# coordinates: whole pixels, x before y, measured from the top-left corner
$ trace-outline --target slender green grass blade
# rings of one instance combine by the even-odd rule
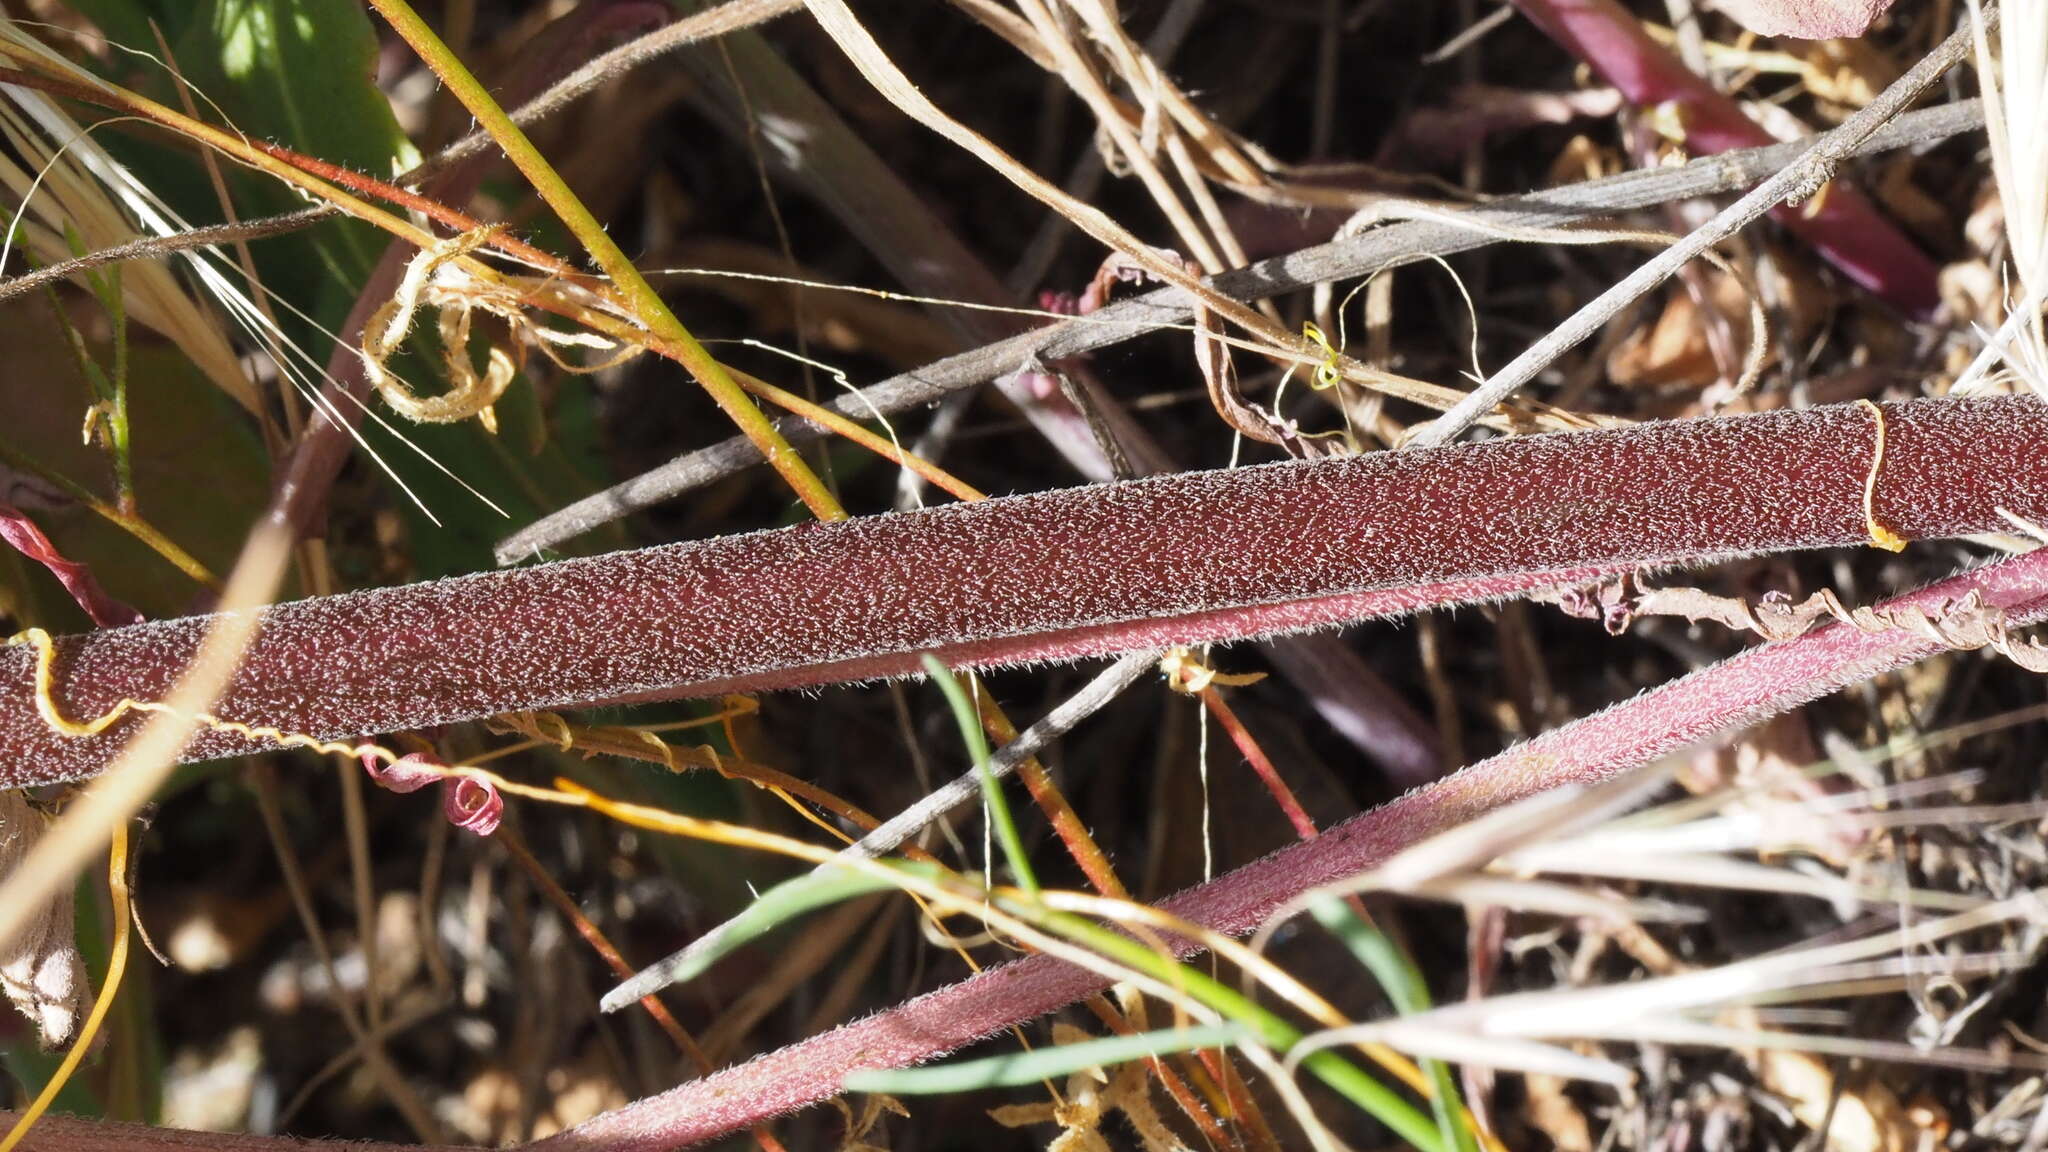
[[[1384,933],[1335,896],[1326,896],[1311,904],[1311,912],[1320,925],[1340,939],[1383,988],[1398,1013],[1406,1015],[1427,1011],[1431,1006],[1426,980],[1407,955]],[[1426,1059],[1421,1063],[1432,1084],[1431,1106],[1446,1146],[1456,1152],[1476,1152],[1476,1141],[1470,1127],[1464,1123],[1456,1086],[1445,1063]]]
[[[1142,1058],[1204,1048],[1227,1047],[1253,1034],[1252,1028],[1239,1022],[1118,1035],[1029,1051],[1012,1052],[986,1058],[907,1069],[875,1069],[850,1073],[844,1082],[848,1091],[896,1095],[948,1093],[1026,1084],[1065,1076],[1087,1068],[1106,1067]]]
[[[693,979],[740,946],[805,913],[869,893],[893,887],[889,878],[862,871],[829,868],[807,873],[771,887],[743,911],[719,929],[715,940],[698,952],[673,974],[670,984],[681,984]]]
[[[1032,870],[1014,819],[990,765],[991,754],[976,711],[965,690],[946,666],[927,653],[922,659],[927,673],[946,696],[980,776],[990,816],[1007,860],[1022,889],[1036,894],[1040,886]]]

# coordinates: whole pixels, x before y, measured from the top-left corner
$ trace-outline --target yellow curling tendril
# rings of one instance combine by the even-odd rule
[[[48,726],[65,736],[78,738],[98,735],[133,711],[177,715],[178,710],[160,702],[123,698],[103,714],[90,720],[73,720],[64,715],[54,696],[55,642],[45,629],[30,628],[9,638],[7,644],[29,644],[37,650],[34,691],[37,710]],[[350,743],[326,740],[300,733],[289,733],[272,726],[253,726],[201,711],[188,714],[192,721],[211,730],[239,736],[247,740],[308,749],[323,754],[356,757],[370,756],[388,765],[403,759],[403,754],[373,743]],[[545,791],[512,783],[480,768],[430,766],[446,777],[467,777],[487,781],[515,794],[546,795]]]
[[[1903,551],[1909,541],[1876,519],[1874,507],[1876,485],[1883,461],[1886,438],[1886,424],[1882,410],[1872,401],[1863,398],[1856,403],[1870,412],[1876,423],[1876,438],[1872,462],[1865,481],[1863,501],[1870,546],[1893,552]]]
[[[1319,390],[1333,387],[1342,381],[1339,353],[1322,330],[1312,322],[1303,322],[1303,337],[1323,351],[1323,360],[1315,369],[1313,386]]]
[[[9,644],[27,643],[36,648],[35,691],[37,711],[51,728],[69,737],[96,736],[131,712],[176,713],[162,703],[123,698],[104,714],[89,721],[74,721],[63,714],[54,697],[55,643],[46,630],[32,627],[8,639]],[[210,729],[255,741],[267,741],[281,746],[304,748],[321,754],[374,759],[387,766],[402,759],[402,754],[378,744],[330,741],[269,726],[255,726],[224,719],[207,712],[195,712],[190,719]],[[518,784],[479,766],[422,764],[418,766],[446,778],[469,778],[492,785],[502,793],[551,802],[582,806],[581,800],[559,791]],[[564,751],[574,746],[573,729],[557,714],[533,713],[535,730],[557,742]],[[781,787],[762,784],[794,810],[843,843],[852,839]],[[669,746],[649,731],[636,734],[660,750],[663,760],[672,771],[682,771]],[[715,771],[732,778],[712,751]]]

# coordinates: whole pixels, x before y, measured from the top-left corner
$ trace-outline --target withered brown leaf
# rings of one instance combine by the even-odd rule
[[[86,972],[75,941],[73,900],[68,887],[27,923],[19,937],[0,948],[0,988],[36,1028],[43,1047],[53,1049],[68,1041],[76,1030],[90,993]],[[44,834],[48,819],[33,807],[22,792],[0,790],[0,879],[12,873]]]

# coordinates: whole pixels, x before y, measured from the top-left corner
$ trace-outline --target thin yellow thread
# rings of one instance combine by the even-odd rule
[[[52,637],[42,628],[30,628],[8,639],[9,644],[28,643],[36,649],[35,690],[37,711],[51,728],[70,738],[96,736],[133,711],[177,715],[179,711],[163,703],[124,697],[103,714],[88,721],[74,721],[63,714],[54,697],[54,665],[56,650]],[[354,744],[323,740],[305,734],[288,733],[274,727],[248,725],[201,711],[189,714],[191,721],[213,730],[238,736],[251,741],[266,741],[288,747],[300,747],[324,754],[358,757],[371,756],[391,765],[403,757],[400,753],[373,743]],[[444,775],[477,777],[496,782],[495,774],[462,767],[438,768]]]
[[[837,857],[829,850],[751,828],[618,802],[558,776],[552,789],[518,783],[475,765],[445,767],[428,763],[418,766],[445,779],[461,777],[483,781],[505,794],[563,806],[592,809],[620,823],[716,843],[770,850],[821,865]],[[39,712],[53,728],[68,735],[91,735],[103,730],[131,710],[177,714],[168,704],[125,698],[93,722],[77,723],[64,717],[51,692],[55,645],[46,630],[32,628],[9,639],[9,644],[28,642],[38,649],[36,684]],[[117,928],[107,984],[58,1080],[69,1075],[111,1004],[111,993],[125,968],[130,915],[125,884],[126,847],[125,830],[117,829],[110,869]],[[348,744],[224,720],[203,711],[191,714],[194,722],[252,740],[267,740],[329,754],[375,757],[387,764],[398,762],[400,754],[376,744]],[[54,1085],[22,1116],[0,1147],[0,1152],[10,1152],[55,1094]],[[932,924],[942,919],[926,895],[906,887],[904,892]],[[852,839],[829,825],[779,789],[770,789],[844,843]],[[983,966],[965,949],[955,949],[971,970],[979,973]],[[1219,682],[1248,682],[1256,677],[1218,677]],[[565,736],[571,734],[566,722],[561,722]]]
[[[1867,409],[1876,421],[1876,438],[1872,462],[1865,482],[1863,503],[1870,546],[1894,552],[1903,551],[1908,541],[1876,519],[1874,508],[1876,485],[1883,461],[1886,439],[1886,424],[1882,410],[1872,400],[1857,400],[1858,405]]]
[[[94,1040],[114,1001],[124,974],[130,945],[131,914],[127,881],[127,829],[124,823],[117,824],[113,832],[109,857],[108,879],[114,934],[104,981],[87,1018],[62,1062],[31,1105],[21,1113],[0,1144],[0,1152],[11,1152],[38,1121],[76,1070]]]
[[[65,717],[53,696],[55,645],[47,631],[33,627],[9,639],[10,644],[28,643],[37,649],[35,692],[38,711],[48,725],[63,735],[77,737],[96,735],[132,711],[177,714],[177,710],[163,703],[124,698],[103,715],[82,723]],[[235,735],[250,741],[266,741],[285,747],[297,747],[328,755],[373,758],[388,766],[403,758],[402,754],[379,744],[330,741],[269,726],[253,726],[201,711],[189,714],[191,721],[215,731]],[[445,779],[466,778],[486,783],[506,794],[575,807],[587,807],[587,790],[548,789],[522,784],[472,764],[445,766],[419,762],[414,767]],[[765,786],[843,842],[849,840],[844,833],[828,825],[782,789]],[[550,718],[560,726],[565,750],[573,745],[573,732],[559,716],[544,712],[533,715]]]

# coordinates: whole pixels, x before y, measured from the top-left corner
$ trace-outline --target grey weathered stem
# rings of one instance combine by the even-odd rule
[[[1417,434],[1410,442],[1411,447],[1432,447],[1449,442],[1512,395],[1558,357],[1593,334],[1613,316],[1709,249],[1782,202],[1797,202],[1817,193],[1839,164],[1872,139],[1883,125],[1899,116],[1930,85],[1971,50],[1971,30],[1966,24],[1839,127],[1801,143],[1801,151],[1790,163],[1676,243],[1663,250],[1580,309]]]
[[[901,411],[1016,371],[1026,364],[1082,354],[1192,318],[1191,300],[1180,289],[1166,287],[1083,317],[1055,323],[946,358],[832,400],[828,406],[854,420]],[[1680,167],[1644,170],[1497,201],[1468,210],[1475,221],[1496,229],[1542,228],[1752,185],[1794,162],[1811,145],[1802,141],[1705,157]],[[1225,272],[1209,281],[1220,293],[1250,301],[1494,242],[1488,234],[1428,221],[1408,221]],[[682,456],[658,468],[560,509],[506,538],[495,550],[500,564],[514,564],[618,518],[759,463],[760,457],[743,438],[734,438]],[[1862,155],[1944,138],[1981,127],[1981,106],[1971,99],[1899,117],[1856,146],[1851,154]],[[794,442],[813,440],[826,433],[805,421],[785,416],[777,427]]]

